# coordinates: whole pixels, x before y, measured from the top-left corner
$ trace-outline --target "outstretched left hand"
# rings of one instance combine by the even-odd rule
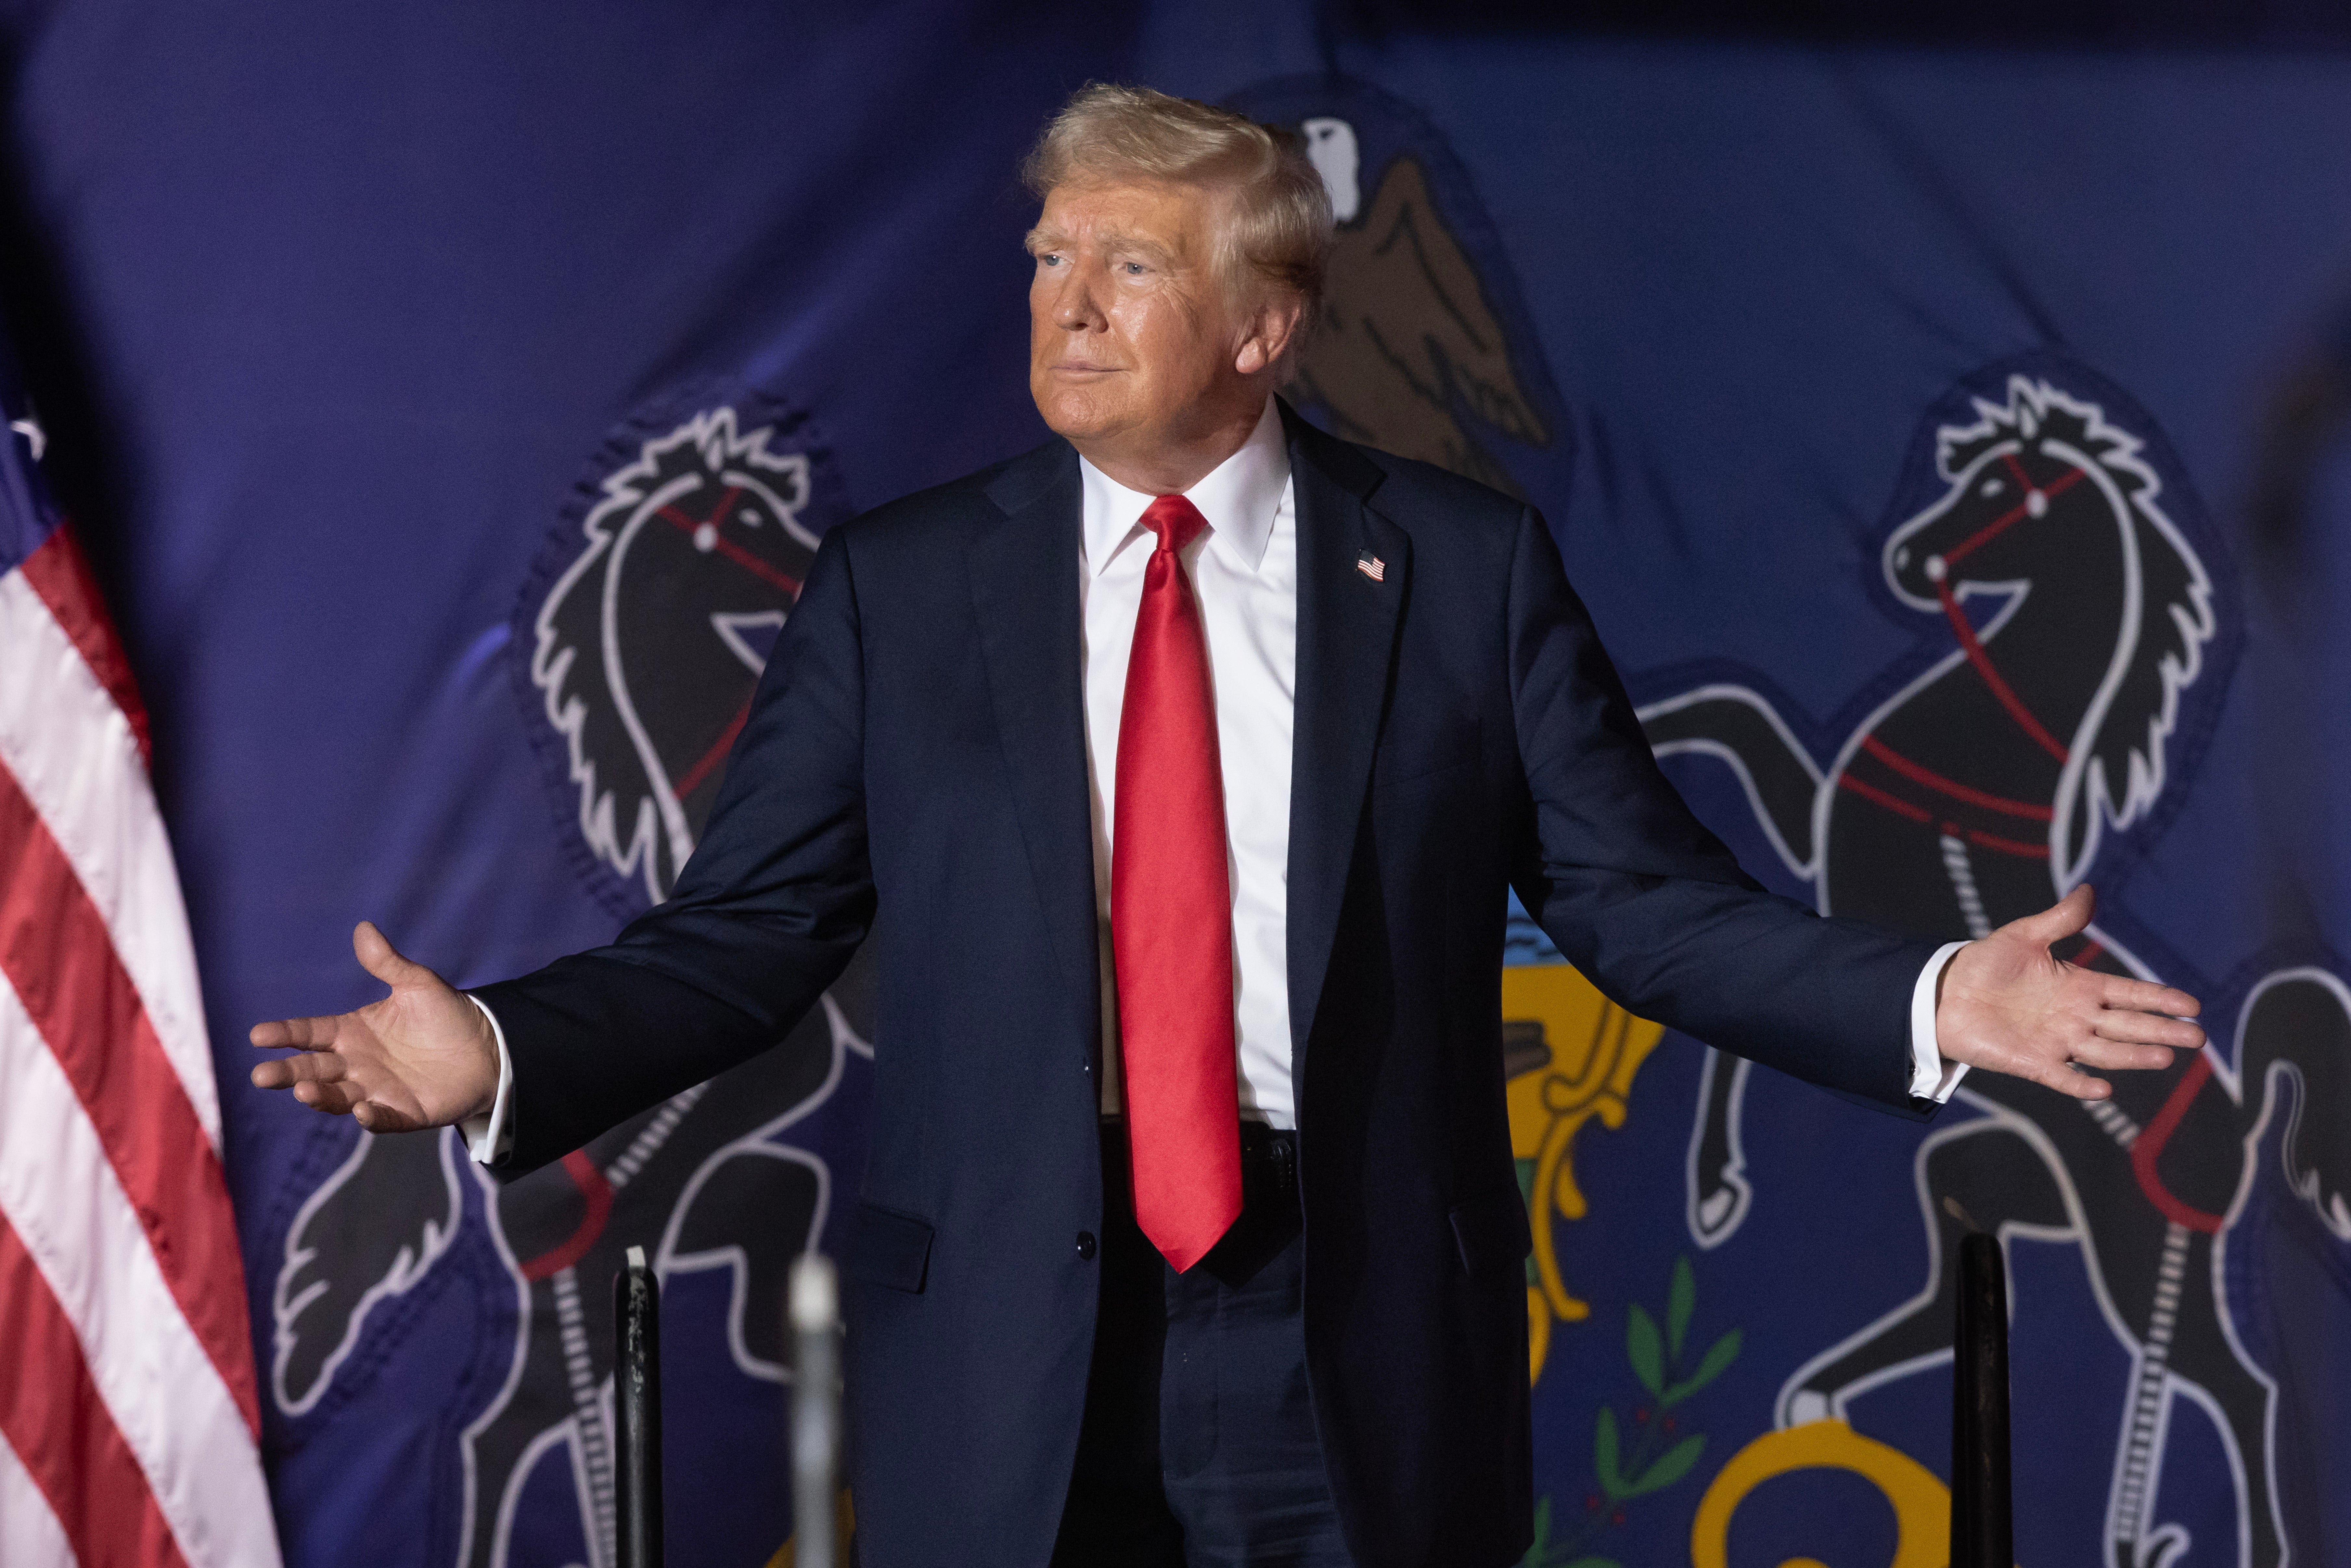
[[[2195,1050],[2205,1044],[2205,1032],[2189,1019],[2201,1010],[2197,998],[2174,988],[2082,968],[2053,957],[2051,946],[2083,930],[2093,917],[2095,893],[2085,883],[2046,911],[2008,924],[1955,954],[1941,977],[1935,1018],[1938,1047],[1946,1059],[2027,1079],[2082,1100],[2109,1098],[2112,1085],[2086,1070],[2158,1070],[2171,1064],[2173,1049]]]

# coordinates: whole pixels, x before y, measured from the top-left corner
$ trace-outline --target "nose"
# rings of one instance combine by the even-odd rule
[[[1104,324],[1104,319],[1096,300],[1092,280],[1074,265],[1058,281],[1051,308],[1051,320],[1065,330],[1081,332],[1100,329]]]

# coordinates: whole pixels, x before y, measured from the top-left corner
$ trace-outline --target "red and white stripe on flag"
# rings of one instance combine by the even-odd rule
[[[280,1557],[259,1455],[256,1387],[243,1276],[221,1158],[218,1102],[180,886],[147,775],[145,719],[112,630],[68,531],[61,525],[0,580],[0,1563],[9,1568],[275,1565]]]

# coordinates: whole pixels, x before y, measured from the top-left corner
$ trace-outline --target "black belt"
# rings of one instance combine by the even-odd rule
[[[1275,1129],[1261,1122],[1241,1120],[1238,1124],[1244,1209],[1251,1212],[1295,1209],[1298,1205],[1297,1134],[1291,1129]],[[1131,1185],[1126,1119],[1113,1116],[1102,1120],[1104,1187],[1125,1197]]]

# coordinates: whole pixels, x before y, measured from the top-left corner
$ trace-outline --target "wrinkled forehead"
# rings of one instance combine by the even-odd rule
[[[1178,264],[1205,259],[1211,254],[1229,204],[1228,193],[1221,188],[1189,183],[1079,177],[1054,186],[1047,194],[1030,242],[1151,251]]]

